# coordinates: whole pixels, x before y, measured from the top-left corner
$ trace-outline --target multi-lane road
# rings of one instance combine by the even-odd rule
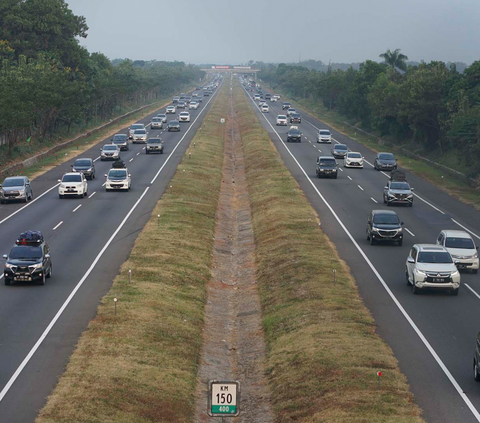
[[[480,329],[480,276],[462,272],[462,284],[459,296],[454,297],[445,292],[427,292],[420,295],[413,295],[411,286],[407,286],[405,276],[405,263],[409,250],[414,243],[433,243],[442,229],[468,230],[478,245],[480,241],[480,214],[473,208],[453,198],[433,185],[407,171],[407,179],[415,189],[414,207],[387,207],[395,211],[405,223],[403,246],[389,245],[368,245],[365,232],[368,215],[372,209],[387,209],[382,197],[388,174],[373,169],[374,152],[331,128],[301,110],[302,123],[298,125],[303,135],[302,143],[286,143],[286,133],[289,127],[276,126],[276,116],[282,113],[282,99],[277,102],[269,102],[269,113],[261,113],[250,92],[246,91],[259,118],[291,172],[320,216],[322,227],[335,244],[341,256],[350,267],[359,287],[361,295],[375,318],[379,333],[390,345],[410,383],[416,401],[424,411],[424,418],[431,423],[449,422],[480,422],[480,384],[473,379],[473,354],[476,336]],[[320,128],[331,130],[335,143],[345,143],[351,151],[359,151],[366,158],[365,169],[348,169],[343,167],[343,160],[337,160],[340,166],[338,179],[317,179],[315,172],[316,158],[320,155],[330,155],[332,145],[316,143],[316,134]]]
[[[100,299],[108,290],[121,265],[127,257],[138,234],[144,226],[157,202],[167,187],[190,142],[194,136],[215,96],[203,97],[199,110],[190,110],[191,123],[181,123],[181,132],[147,129],[152,137],[160,136],[164,142],[164,155],[145,155],[144,144],[131,144],[129,151],[122,152],[122,157],[132,176],[132,186],[129,192],[105,192],[103,175],[111,168],[112,162],[103,162],[99,160],[100,147],[111,139],[107,139],[80,155],[95,159],[96,179],[88,181],[88,198],[59,200],[57,179],[70,170],[71,161],[60,165],[32,181],[35,200],[27,204],[8,204],[0,206],[0,254],[8,253],[19,234],[28,229],[41,230],[50,246],[53,265],[53,277],[43,286],[16,283],[7,287],[0,278],[0,423],[32,422],[57,382],[80,335],[94,315]],[[152,117],[165,110],[160,110],[138,122],[149,125]],[[168,121],[177,115],[168,114]],[[126,133],[126,127],[120,132]]]

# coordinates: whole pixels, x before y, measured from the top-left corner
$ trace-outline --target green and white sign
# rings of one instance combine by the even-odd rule
[[[240,395],[240,386],[238,381],[221,381],[213,380],[209,382],[208,414],[211,416],[238,416],[240,411],[239,405]]]

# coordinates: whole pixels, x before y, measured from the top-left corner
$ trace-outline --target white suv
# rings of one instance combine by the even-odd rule
[[[288,126],[287,116],[285,115],[278,115],[276,119],[276,125],[279,126]]]
[[[459,262],[453,260],[450,254],[444,247],[433,244],[414,244],[407,259],[405,271],[407,283],[413,285],[413,293],[417,294],[426,289],[441,289],[450,290],[453,295],[458,295],[460,284],[460,274],[456,266]]]
[[[190,122],[190,113],[185,111],[186,112],[181,112],[179,115],[179,119],[177,119],[181,122]]]
[[[87,196],[88,190],[88,185],[84,174],[80,172],[71,172],[65,174],[59,182],[60,182],[59,189],[59,198],[61,199],[67,196],[77,196],[82,197]]]
[[[444,247],[451,255],[454,260],[458,260],[459,262],[458,269],[471,269],[474,274],[478,273],[479,265],[478,248],[475,244],[471,236],[466,231],[452,230],[442,230],[437,238],[436,243]]]

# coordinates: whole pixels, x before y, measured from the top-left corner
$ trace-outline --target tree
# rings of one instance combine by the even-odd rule
[[[401,70],[406,71],[407,67],[405,62],[409,58],[405,55],[400,53],[400,49],[395,49],[392,53],[389,49],[384,53],[380,54],[379,57],[383,58],[386,64],[396,70],[397,68]]]

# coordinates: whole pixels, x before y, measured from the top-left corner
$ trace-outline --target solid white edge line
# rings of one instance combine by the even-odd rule
[[[480,421],[480,414],[464,392],[460,386],[426,338],[396,297],[368,257],[338,216],[331,206],[320,192],[301,165],[269,121],[265,119],[277,136],[282,144],[305,176],[308,181],[342,228],[348,237],[362,256],[368,265],[402,314],[433,357],[465,403],[479,423]]]
[[[414,193],[412,194],[431,207],[442,214],[445,215],[445,212],[444,212],[438,208],[421,197],[418,194]]]
[[[95,192],[93,192],[88,198],[90,199],[91,198],[97,193]]]
[[[57,183],[57,184],[53,186],[43,193],[37,197],[36,197],[30,202],[26,204],[22,207],[13,213],[6,217],[2,220],[0,221],[0,225],[21,211],[27,207],[34,203],[49,192],[60,185],[60,183]]]
[[[476,234],[472,231],[467,228],[463,225],[459,223],[459,222],[452,218],[450,219],[456,224],[461,227],[468,232],[473,235],[478,239],[480,239],[480,236]]]
[[[93,160],[95,162],[101,158],[101,156],[99,156]]]
[[[54,231],[63,224],[63,221],[61,221],[53,228],[53,232]]]
[[[404,228],[412,237],[416,237],[415,236],[409,229],[404,227]]]
[[[71,212],[75,213],[81,206],[82,208],[82,204],[79,205]]]
[[[463,283],[463,285],[469,289],[478,299],[480,299],[480,295],[474,290],[466,283]]]
[[[77,284],[56,314],[40,337],[20,365],[16,370],[0,393],[0,402],[1,402],[15,381],[26,366],[35,353],[49,333],[64,311],[77,292],[91,273],[102,256],[115,237],[125,224],[126,222],[148,191],[150,187],[146,187],[146,189],[128,213],[104,246],[80,281]]]

